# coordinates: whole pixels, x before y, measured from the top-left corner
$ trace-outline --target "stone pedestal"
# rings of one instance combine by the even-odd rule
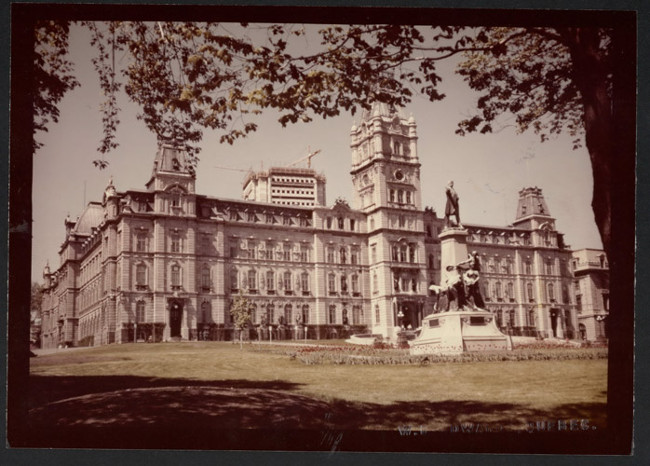
[[[493,314],[484,310],[477,311],[462,310],[429,315],[424,319],[420,334],[417,339],[409,342],[410,353],[414,355],[433,354],[458,354],[464,352],[503,351],[512,349],[512,344],[509,337],[500,332],[497,326]]]
[[[456,228],[453,227],[444,229],[439,236],[441,243],[441,285],[445,284],[450,274],[455,274],[454,270],[451,272],[447,271],[447,266],[453,266],[467,259],[468,253],[466,241],[468,233],[466,229],[462,228]]]

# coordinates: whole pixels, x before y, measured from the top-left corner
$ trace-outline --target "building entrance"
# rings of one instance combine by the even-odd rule
[[[170,312],[169,317],[170,333],[170,337],[181,337],[181,325],[183,309],[183,305],[182,301],[178,300],[170,300]]]
[[[402,326],[406,329],[416,329],[421,325],[422,319],[422,314],[421,307],[417,301],[403,301],[398,304],[398,309],[397,320],[398,326]]]

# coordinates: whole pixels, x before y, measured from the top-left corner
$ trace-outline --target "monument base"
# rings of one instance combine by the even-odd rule
[[[427,315],[423,320],[420,333],[416,339],[409,342],[410,354],[414,355],[435,354],[459,354],[464,352],[495,351],[512,350],[512,344],[510,339],[497,328],[493,313],[483,310],[471,310],[466,307],[460,310]]]

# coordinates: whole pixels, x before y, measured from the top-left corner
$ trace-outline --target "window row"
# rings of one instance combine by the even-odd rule
[[[393,203],[402,204],[414,204],[415,194],[408,190],[399,189],[397,190],[393,189],[389,189],[389,202]]]
[[[356,231],[357,224],[355,219],[351,218],[347,219],[343,217],[339,217],[335,219],[331,217],[326,217],[325,221],[325,225],[327,229],[332,229],[335,224],[339,230],[346,230],[346,222],[349,231]]]
[[[344,246],[336,248],[332,246],[328,246],[326,250],[326,262],[329,263],[348,264],[348,256],[349,258],[349,264],[355,265],[360,263],[360,249],[357,247],[350,247]]]
[[[344,274],[338,275],[334,273],[330,273],[327,277],[327,289],[329,295],[346,294],[352,293],[353,296],[360,296],[361,292],[359,282],[359,276],[356,274],[352,274],[349,278],[349,283],[348,280],[348,275]]]
[[[515,288],[513,282],[508,282],[503,284],[499,281],[493,282],[487,281],[483,288],[483,293],[486,301],[501,301],[516,302]],[[540,289],[542,293],[541,298],[542,301],[555,302],[560,298],[557,295],[555,284],[549,283]],[[535,288],[532,282],[525,283],[525,295],[524,299],[529,302],[536,302],[536,297]],[[570,301],[568,287],[564,286],[562,289],[562,302],[570,305]]]
[[[228,219],[232,221],[244,221],[256,223],[259,222],[264,222],[268,224],[275,224],[287,226],[291,226],[312,227],[312,219],[306,216],[294,217],[290,215],[286,215],[269,213],[250,211],[246,210],[242,212],[231,208],[228,212]]]
[[[291,295],[295,292],[300,292],[304,295],[310,295],[310,274],[306,272],[298,273],[293,273],[290,271],[279,273],[270,270],[263,273],[253,269],[246,271],[240,271],[234,268],[231,272],[230,282],[231,292],[237,292],[241,289],[249,293],[254,294],[261,290],[265,290],[267,294],[274,294],[277,292],[284,292],[285,295]]]
[[[401,274],[393,273],[393,291],[402,293],[413,292],[418,292],[418,287],[419,287],[417,278],[414,276],[406,274]],[[373,279],[375,278],[373,275]]]
[[[230,254],[231,258],[269,260],[284,261],[307,262],[311,261],[311,250],[309,246],[305,245],[298,246],[291,243],[278,244],[272,241],[260,242],[252,240],[243,240],[231,246]]]
[[[396,243],[392,243],[390,247],[391,249],[391,257],[392,261],[397,262],[406,262],[415,263],[417,260],[417,244]]]

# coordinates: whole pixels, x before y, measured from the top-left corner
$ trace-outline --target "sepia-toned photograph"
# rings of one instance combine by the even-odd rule
[[[9,448],[56,449],[471,453],[593,455],[631,455],[633,417],[636,91],[636,16],[635,11],[519,10],[345,7],[14,4],[12,9],[7,443]]]

